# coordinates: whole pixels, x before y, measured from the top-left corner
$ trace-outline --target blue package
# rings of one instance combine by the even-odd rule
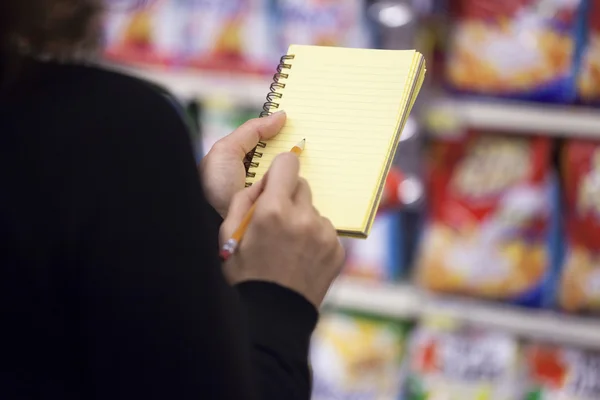
[[[347,253],[344,275],[385,282],[398,279],[402,271],[402,261],[405,250],[403,245],[401,225],[402,221],[402,214],[396,211],[380,211],[376,218],[368,239],[356,239],[344,238],[343,242]]]

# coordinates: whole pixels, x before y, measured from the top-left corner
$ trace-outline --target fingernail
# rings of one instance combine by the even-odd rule
[[[278,111],[272,114],[271,115],[271,116],[275,116],[285,114],[285,110],[278,110]]]

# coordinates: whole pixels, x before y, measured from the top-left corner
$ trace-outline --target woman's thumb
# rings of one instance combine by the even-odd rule
[[[228,240],[241,223],[244,218],[250,209],[257,201],[264,188],[264,181],[260,180],[249,187],[244,189],[236,194],[233,198],[226,218],[222,224],[220,230],[220,241],[222,245],[227,239]]]

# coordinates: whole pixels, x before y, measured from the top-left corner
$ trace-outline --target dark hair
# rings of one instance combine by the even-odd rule
[[[102,0],[0,0],[0,90],[16,80],[21,72],[24,59],[28,56],[40,56],[58,58],[68,58],[84,52],[94,51],[101,39],[101,26]]]

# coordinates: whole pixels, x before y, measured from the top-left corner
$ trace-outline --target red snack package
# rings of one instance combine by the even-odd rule
[[[600,311],[600,144],[596,142],[580,140],[571,140],[563,147],[562,162],[563,186],[565,201],[565,212],[568,249],[565,259],[560,289],[559,303],[562,308],[569,311]]]
[[[546,400],[559,399],[580,400],[597,399],[600,395],[600,354],[583,350],[561,346],[538,344],[530,344],[525,347],[523,357],[526,382],[526,392],[523,398],[529,400]]]
[[[582,61],[580,73],[578,79],[578,88],[579,96],[584,103],[600,103],[600,0],[590,0],[588,19],[588,23],[587,42]]]
[[[487,135],[471,132],[464,140],[436,143],[428,182],[429,218],[422,243],[417,273],[418,282],[426,288],[439,291],[479,296],[539,307],[546,302],[546,287],[551,276],[551,255],[546,241],[552,213],[552,176],[550,166],[551,142],[548,138],[538,137],[530,138],[513,136]]]

